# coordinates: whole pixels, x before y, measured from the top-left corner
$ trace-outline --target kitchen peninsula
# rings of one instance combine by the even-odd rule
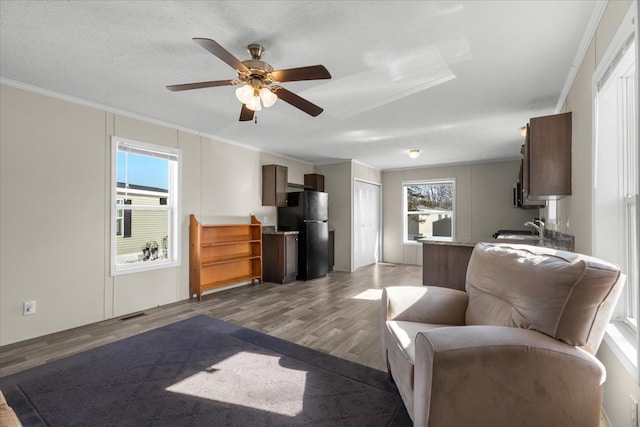
[[[466,272],[468,263],[474,247],[479,241],[462,240],[448,241],[422,239],[418,240],[423,244],[423,286],[437,286],[463,290],[465,289]],[[549,230],[545,230],[545,236],[542,240],[500,239],[489,238],[481,240],[484,242],[497,243],[524,244],[549,247],[561,250],[574,251],[574,237],[569,235],[556,232]]]

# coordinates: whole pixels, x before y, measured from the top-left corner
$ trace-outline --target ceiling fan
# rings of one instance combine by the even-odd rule
[[[260,60],[265,50],[263,46],[258,44],[249,44],[247,50],[252,59],[241,61],[234,56],[219,44],[213,40],[205,38],[192,38],[195,42],[226,63],[236,70],[238,79],[210,81],[165,86],[171,91],[179,91],[211,87],[244,84],[236,90],[236,97],[243,103],[240,115],[239,121],[250,121],[254,119],[255,112],[261,110],[263,106],[267,108],[271,106],[280,99],[314,117],[323,112],[322,108],[301,97],[277,84],[282,82],[325,79],[330,79],[331,75],[323,65],[318,65],[280,70],[273,70],[272,65]]]

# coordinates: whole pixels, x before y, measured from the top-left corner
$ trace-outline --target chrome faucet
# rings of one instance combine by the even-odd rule
[[[540,220],[534,220],[533,222],[529,221],[525,222],[524,225],[527,226],[534,228],[538,233],[540,241],[541,240],[543,240],[544,236],[545,226],[544,222]]]

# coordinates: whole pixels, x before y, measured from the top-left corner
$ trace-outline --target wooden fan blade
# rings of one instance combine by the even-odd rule
[[[237,82],[233,80],[221,80],[217,81],[212,81],[192,83],[185,84],[171,85],[165,87],[171,91],[179,91],[195,89],[223,86],[232,85],[236,84]]]
[[[277,70],[270,73],[274,80],[278,82],[299,81],[306,80],[331,79],[331,76],[328,70],[322,65],[314,65],[305,67]]]
[[[248,108],[247,108],[245,104],[242,104],[242,107],[240,115],[239,121],[249,121],[253,120],[254,116],[254,111]]]
[[[214,55],[229,65],[236,70],[239,71],[249,72],[249,68],[219,44],[213,40],[205,38],[193,38],[193,40]]]
[[[323,112],[322,108],[301,97],[286,89],[279,86],[275,86],[270,89],[282,100],[297,108],[314,117],[318,116],[319,114]]]

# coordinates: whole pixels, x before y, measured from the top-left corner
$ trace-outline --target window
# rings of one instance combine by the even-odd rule
[[[552,225],[558,225],[558,205],[557,200],[548,200],[547,203],[547,216],[546,220],[547,224]]]
[[[638,192],[638,153],[636,81],[636,57],[635,36],[630,36],[596,82],[595,114],[594,209],[593,245],[595,255],[620,265],[627,278],[624,294],[613,316],[633,334],[637,334],[639,275],[638,259],[640,255],[637,238]]]
[[[434,240],[452,240],[454,235],[454,215],[455,183],[453,179],[446,180],[411,182],[403,182],[404,236],[404,243],[416,243],[418,239],[426,238]]]
[[[112,201],[111,274],[115,275],[180,265],[178,214],[179,216],[179,185],[181,154],[179,149],[112,137]]]

